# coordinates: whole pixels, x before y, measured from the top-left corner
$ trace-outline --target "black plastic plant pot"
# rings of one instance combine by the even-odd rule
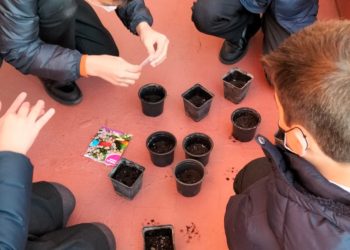
[[[186,159],[187,158],[194,159],[199,161],[205,166],[207,165],[211,151],[213,148],[214,144],[211,138],[207,135],[203,133],[193,133],[188,135],[184,138],[182,146],[185,152]]]
[[[174,250],[175,248],[174,243],[174,239],[173,226],[171,225],[161,225],[159,226],[148,226],[143,228],[144,248],[144,250]]]
[[[247,142],[253,139],[256,132],[257,128],[261,121],[261,118],[259,113],[255,110],[250,108],[244,107],[242,108],[237,109],[232,113],[231,117],[231,121],[233,126],[232,135],[233,137],[242,142]]]
[[[208,115],[211,105],[214,94],[209,91],[201,85],[202,84],[197,83],[185,92],[182,95],[184,103],[185,113],[195,121],[197,122],[201,120]]]
[[[175,173],[177,190],[179,193],[186,197],[192,197],[196,195],[200,192],[202,183],[204,176],[205,171],[204,170],[204,165],[200,162],[196,160],[192,159],[187,159],[182,161],[176,165],[175,169]]]
[[[174,153],[177,141],[174,135],[168,132],[164,131],[158,131],[153,133],[148,137],[146,141],[146,145],[150,153],[151,159],[154,165],[161,167],[164,167],[170,165],[173,161],[174,157]]]
[[[158,84],[156,84],[150,83],[152,84],[147,84],[141,87],[138,92],[139,98],[141,102],[142,108],[143,113],[147,116],[155,117],[160,115],[163,111],[164,106],[164,102],[167,94],[165,88]]]
[[[232,102],[236,104],[240,103],[245,97],[246,96],[251,83],[253,79],[252,75],[241,70],[237,68],[234,68],[229,71],[223,78],[224,90],[224,97]]]
[[[112,182],[114,188],[117,193],[129,199],[133,199],[138,192],[141,188],[143,175],[145,168],[140,165],[133,162],[124,158],[122,158],[116,166],[111,172],[109,176]]]

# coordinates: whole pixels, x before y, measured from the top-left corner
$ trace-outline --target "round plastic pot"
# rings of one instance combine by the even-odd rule
[[[147,138],[146,143],[147,149],[149,150],[151,159],[154,165],[161,167],[163,167],[169,165],[173,162],[174,157],[174,153],[177,141],[174,135],[168,132],[164,131],[158,131],[153,133]]]
[[[197,83],[185,92],[182,95],[184,103],[184,107],[186,115],[187,115],[195,121],[197,122],[201,120],[208,115],[211,105],[214,94],[209,91],[202,86],[201,84]]]
[[[224,97],[230,101],[236,104],[240,103],[246,96],[248,92],[251,83],[253,79],[253,76],[237,68],[235,68],[231,70],[223,77],[224,93]]]
[[[203,133],[193,133],[188,135],[184,138],[182,146],[185,152],[186,159],[187,158],[194,159],[200,161],[205,167],[209,161],[209,157],[214,145],[214,144],[211,138],[207,135]]]
[[[196,160],[192,159],[187,159],[182,161],[176,165],[174,173],[176,178],[177,191],[181,194],[186,197],[192,197],[196,195],[200,192],[204,176],[205,171],[204,170],[204,165],[200,162]]]
[[[110,172],[109,176],[115,190],[117,194],[121,195],[129,199],[133,199],[138,192],[141,188],[143,175],[145,168],[140,165],[133,162],[124,158],[122,158],[118,163],[114,169]]]
[[[244,107],[242,108],[237,109],[232,113],[231,117],[231,121],[233,126],[232,135],[233,137],[242,142],[247,142],[253,139],[256,132],[257,128],[261,121],[261,118],[259,113],[255,110],[250,108]]]
[[[138,92],[139,98],[141,102],[142,108],[143,113],[147,116],[155,117],[160,115],[163,111],[164,107],[164,102],[167,94],[165,88],[158,84],[156,84],[150,83],[152,84],[147,84],[141,87]]]

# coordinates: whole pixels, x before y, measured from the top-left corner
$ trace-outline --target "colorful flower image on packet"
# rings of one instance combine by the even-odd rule
[[[103,163],[106,165],[113,166],[117,164],[132,138],[132,135],[105,127],[101,127],[96,134],[92,139],[84,156],[92,159],[98,162]]]

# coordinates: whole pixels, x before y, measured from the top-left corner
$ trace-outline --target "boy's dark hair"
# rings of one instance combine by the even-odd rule
[[[333,20],[325,22],[318,22],[291,36],[275,51],[263,57],[262,62],[264,67],[272,78],[276,93],[285,113],[285,122],[289,125],[296,123],[305,127],[313,136],[324,153],[336,161],[350,163],[350,21]]]

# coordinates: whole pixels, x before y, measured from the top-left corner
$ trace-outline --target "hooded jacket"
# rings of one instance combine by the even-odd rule
[[[310,250],[314,249],[321,250],[350,250],[350,193],[333,184],[323,177],[314,166],[302,158],[273,145],[262,136],[258,136],[257,140],[265,153],[267,158],[271,161],[273,170],[271,174],[263,178],[238,195],[231,197],[227,205],[224,222],[227,242],[230,249],[248,250],[252,249],[267,250],[287,249]]]
[[[316,19],[318,11],[318,0],[240,0],[241,4],[249,11],[253,13],[260,14],[265,13],[267,10],[283,28],[287,31],[292,34],[309,25],[313,23]]]
[[[81,57],[81,53],[76,50],[72,50],[61,47],[57,45],[47,44],[40,40],[39,33],[39,26],[40,18],[37,12],[37,0],[0,0],[0,67],[3,59],[20,71],[24,74],[32,74],[44,78],[60,81],[74,81],[80,77],[80,73],[79,69]],[[146,7],[143,0],[133,0],[124,7],[118,7],[116,11],[119,17],[123,23],[132,33],[136,34],[136,27],[140,22],[145,21],[151,25],[153,21],[150,12]]]

